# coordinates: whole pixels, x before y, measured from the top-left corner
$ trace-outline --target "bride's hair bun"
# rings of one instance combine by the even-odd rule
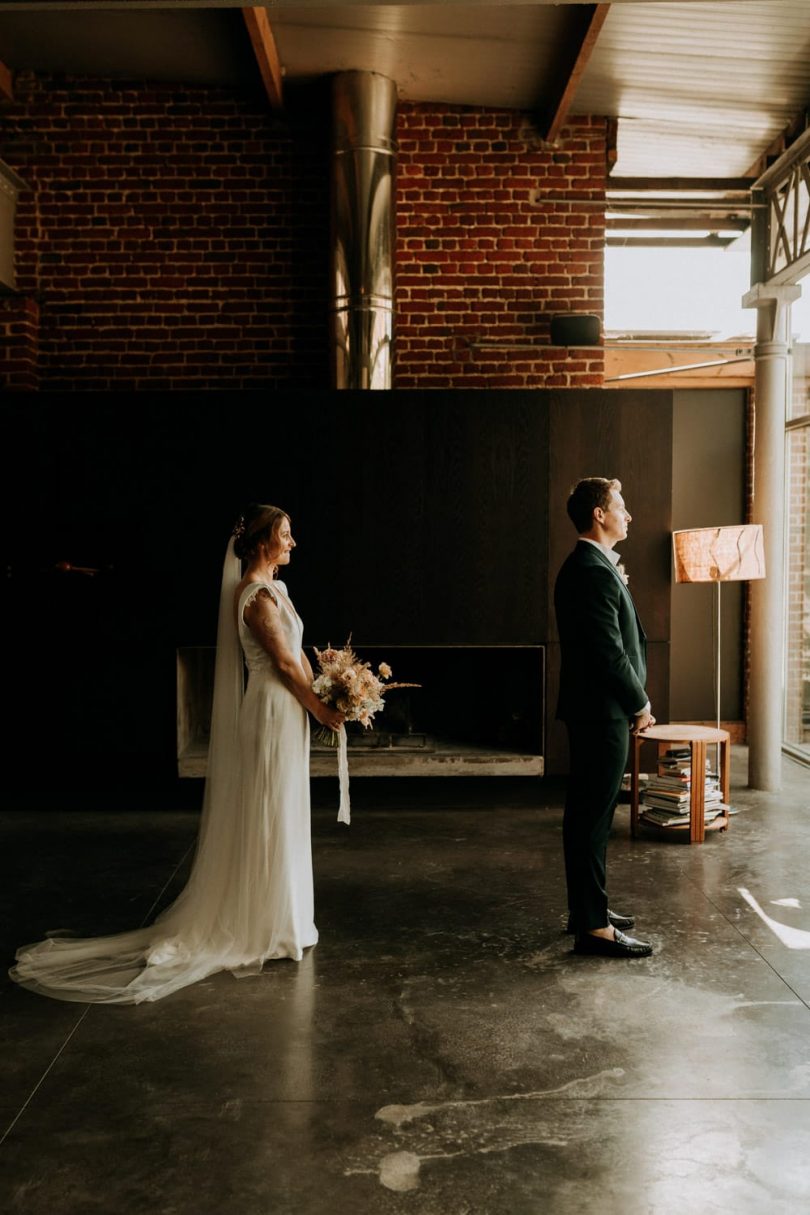
[[[248,505],[239,517],[233,529],[234,545],[234,552],[240,559],[249,561],[255,557],[261,544],[273,542],[284,520],[290,519],[285,511],[274,505],[253,503]]]

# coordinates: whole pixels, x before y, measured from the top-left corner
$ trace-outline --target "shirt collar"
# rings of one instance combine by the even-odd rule
[[[620,560],[620,554],[613,549],[606,546],[595,540],[586,537],[580,536],[580,540],[593,545],[599,549],[608,559],[616,567]]]

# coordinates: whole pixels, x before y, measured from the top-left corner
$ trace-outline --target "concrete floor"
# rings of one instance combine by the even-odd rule
[[[781,796],[744,790],[745,751],[735,747],[733,802],[740,809],[727,835],[712,835],[702,847],[629,836],[627,806],[619,807],[609,855],[611,905],[637,914],[637,930],[657,945],[652,959],[624,961],[574,957],[562,929],[565,913],[561,863],[561,786],[553,781],[463,780],[355,781],[351,828],[336,826],[334,783],[317,787],[314,821],[317,915],[322,941],[301,964],[274,962],[257,978],[240,981],[224,973],[155,1005],[111,1009],[50,1002],[3,981],[0,1020],[4,1051],[0,1210],[31,1215],[400,1215],[656,1215],[669,1212],[795,1215],[810,1208],[810,773],[787,759]],[[134,926],[179,885],[197,819],[191,812],[117,813],[113,802],[108,814],[9,812],[2,821],[5,854],[14,869],[1,894],[4,951],[62,925],[90,934]],[[743,888],[776,924],[769,924],[739,892]]]

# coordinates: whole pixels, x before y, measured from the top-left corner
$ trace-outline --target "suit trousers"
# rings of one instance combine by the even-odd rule
[[[563,823],[563,838],[569,909],[575,932],[580,933],[608,926],[606,880],[606,855],[607,843],[626,765],[630,739],[629,722],[625,719],[607,719],[592,722],[572,721],[566,723],[569,741],[570,768]]]

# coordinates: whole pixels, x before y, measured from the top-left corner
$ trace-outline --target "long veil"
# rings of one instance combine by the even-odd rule
[[[189,880],[178,898],[147,927],[106,937],[82,938],[55,936],[18,950],[17,963],[9,973],[16,982],[43,995],[67,1001],[128,1004],[159,999],[224,968],[238,973],[255,973],[261,965],[240,956],[238,941],[246,912],[240,901],[239,881],[234,881],[238,844],[237,833],[241,795],[238,724],[244,685],[242,653],[236,625],[234,599],[242,569],[231,538],[223,561],[208,766],[198,843]]]

